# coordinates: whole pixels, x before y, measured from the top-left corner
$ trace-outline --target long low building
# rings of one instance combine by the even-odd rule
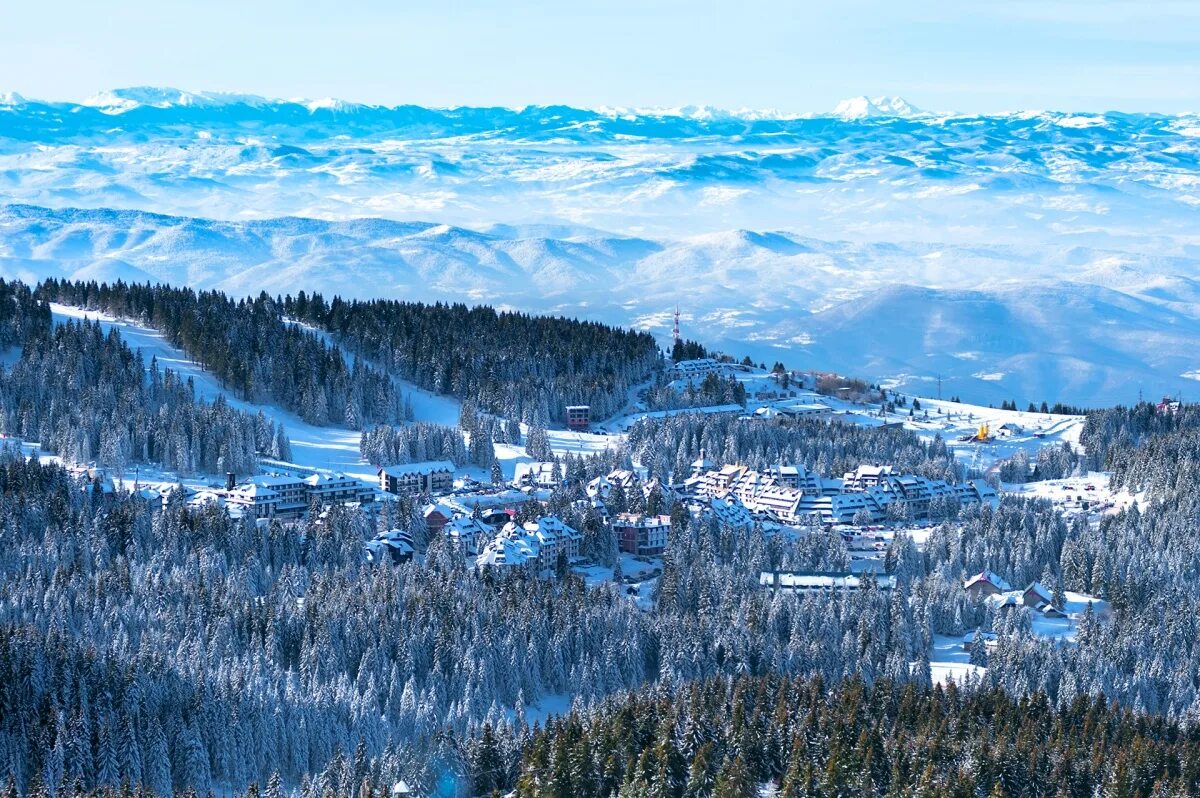
[[[765,572],[760,572],[760,586],[778,591],[804,593],[815,593],[827,591],[856,591],[862,589],[864,584],[872,578],[879,589],[890,590],[895,586],[895,577],[890,575],[866,574],[859,574],[844,572]]]
[[[374,501],[377,494],[374,486],[359,479],[342,474],[313,473],[305,477],[287,474],[257,475],[250,478],[247,482],[227,489],[221,493],[226,505],[256,519],[277,517],[285,518],[301,516],[312,504],[324,505],[357,503],[366,504]]]
[[[897,505],[915,517],[928,516],[936,500],[951,504],[998,503],[998,493],[983,480],[971,480],[958,484],[912,475],[894,474],[890,466],[864,466],[840,479],[824,479],[798,466],[777,467],[761,473],[739,465],[727,465],[720,468],[694,474],[681,485],[681,495],[702,500],[734,498],[752,513],[788,524],[795,524],[814,519],[824,523],[851,523],[859,513],[866,512],[873,522],[887,518],[890,508]]]

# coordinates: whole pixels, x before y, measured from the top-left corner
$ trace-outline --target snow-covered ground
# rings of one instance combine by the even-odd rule
[[[141,351],[147,367],[153,356],[163,370],[168,368],[193,381],[198,397],[210,401],[222,394],[231,407],[253,413],[262,412],[276,422],[284,425],[290,438],[294,463],[307,468],[340,472],[372,481],[376,479],[376,470],[359,456],[360,432],[338,427],[321,427],[308,424],[295,415],[272,405],[249,402],[239,398],[221,386],[217,378],[168,342],[160,332],[132,321],[117,319],[102,313],[54,303],[52,307],[53,318],[60,323],[70,319],[87,319],[99,322],[104,330],[116,329],[130,347]]]
[[[451,426],[457,426],[461,409],[461,402],[453,397],[434,393],[409,382],[393,376],[392,381],[397,390],[411,402],[415,420]],[[358,357],[339,346],[327,332],[316,327],[295,320],[285,319],[285,322],[304,329],[318,336],[331,347],[337,347],[348,366],[352,366]],[[386,369],[369,359],[363,358],[364,364],[386,374]]]
[[[622,582],[619,589],[623,591],[642,609],[648,611],[653,608],[653,591],[662,572],[662,562],[660,557],[639,556],[621,552]],[[579,564],[572,570],[584,577],[585,583],[590,586],[613,584],[613,568],[592,564]]]
[[[837,369],[926,394],[940,374],[948,392],[985,402],[1043,400],[1101,404],[1178,391],[1195,394],[1200,323],[1195,215],[1200,199],[1195,115],[1100,114],[1080,128],[1076,114],[1055,111],[979,116],[897,114],[908,104],[855,99],[822,117],[683,109],[651,111],[555,107],[393,110],[345,103],[296,103],[244,97],[216,104],[194,104],[197,93],[139,87],[104,93],[111,105],[1,98],[0,161],[6,205],[0,207],[0,273],[7,277],[152,281],[245,295],[303,290],[348,297],[467,301],[577,315],[652,331],[667,343],[672,307],[680,304],[685,336],[732,353],[804,368]]]
[[[1031,615],[1031,630],[1034,635],[1064,643],[1073,643],[1080,619],[1091,605],[1098,617],[1102,617],[1107,611],[1107,603],[1097,597],[1070,591],[1065,591],[1066,602],[1062,609],[1067,616],[1062,618],[1048,618],[1035,610],[1027,610]],[[963,647],[963,637],[935,635],[930,650],[931,674],[934,683],[944,683],[950,679],[960,682],[974,674],[980,674],[986,669],[970,664],[970,654]],[[987,598],[990,603],[998,603],[1008,596],[1016,596],[1019,603],[1021,589],[1004,594],[998,594]],[[1018,609],[1006,611],[1023,611]]]
[[[800,405],[823,405],[830,409],[829,417],[845,422],[869,426],[897,425],[927,440],[940,437],[960,462],[984,472],[1021,450],[1036,456],[1036,451],[1043,446],[1067,444],[1077,451],[1084,420],[1082,416],[1003,410],[990,407],[906,394],[909,407],[897,407],[895,412],[883,414],[881,404],[848,401],[793,387],[796,397],[758,401],[748,398],[747,412],[770,415]],[[749,398],[759,391],[779,390],[779,384],[765,370],[754,368],[732,372],[746,389]],[[978,432],[986,424],[992,437],[989,443],[967,442],[960,439]],[[919,402],[921,409],[910,412],[914,399]]]
[[[970,654],[962,648],[962,637],[935,635],[930,651],[931,675],[934,684],[943,684],[951,680],[961,684],[973,675],[981,675],[984,669],[970,664]]]
[[[1083,418],[1002,410],[933,399],[921,399],[922,410],[910,416],[905,412],[881,417],[879,405],[861,404],[801,391],[793,398],[748,403],[745,413],[761,408],[773,411],[799,404],[818,404],[831,408],[828,417],[851,423],[869,425],[898,424],[927,439],[940,435],[961,462],[985,471],[1021,449],[1033,454],[1039,446],[1068,444],[1077,447]],[[192,379],[198,396],[210,401],[222,394],[231,406],[250,412],[261,412],[286,428],[292,445],[293,463],[304,468],[345,473],[367,480],[375,479],[375,469],[359,457],[360,432],[344,428],[314,426],[274,405],[245,401],[223,388],[216,377],[166,341],[161,333],[134,321],[114,318],[101,313],[54,303],[51,311],[56,322],[86,318],[99,322],[105,330],[117,329],[131,347],[141,350],[147,363],[153,356],[161,365]],[[581,432],[559,429],[547,431],[550,446],[556,453],[593,454],[617,445],[630,425],[649,415],[661,416],[681,412],[742,412],[733,406],[650,413],[638,409],[637,387],[631,390],[626,412],[595,426],[606,431]],[[456,425],[461,404],[453,398],[436,395],[397,379],[397,387],[412,400],[416,420]],[[532,461],[521,444],[497,444],[496,451],[504,478],[513,479],[518,465]],[[751,395],[778,387],[765,370],[752,368],[733,371]],[[1049,496],[1060,501],[1077,494],[1046,483],[1012,487],[1015,492]],[[992,443],[966,443],[957,439],[976,431],[981,424],[987,424],[996,436]],[[1097,497],[1118,508],[1122,503],[1105,491],[1107,480],[1096,476]],[[461,469],[459,475],[489,482],[491,476],[484,469],[469,466]],[[873,557],[856,559],[855,568],[873,567]],[[1009,435],[1001,430],[1006,423],[1020,428]],[[165,482],[175,481],[175,474],[157,475]],[[144,468],[145,479],[153,479],[154,469]]]
[[[1072,477],[1064,479],[1048,480],[1003,486],[1004,492],[1016,495],[1051,500],[1068,518],[1084,513],[1090,519],[1095,519],[1098,515],[1119,513],[1136,503],[1144,504],[1143,496],[1132,494],[1126,490],[1113,490],[1110,485],[1110,475],[1106,472],[1090,472],[1086,476]]]
[[[160,332],[132,320],[115,318],[100,312],[52,303],[52,316],[57,323],[82,319],[99,322],[104,330],[116,329],[131,348],[140,350],[147,365],[155,357],[163,369],[170,369],[194,381],[197,397],[210,401],[221,395],[232,407],[249,412],[261,412],[286,428],[292,447],[293,463],[304,468],[344,473],[370,481],[376,480],[376,469],[359,456],[360,432],[336,426],[315,426],[274,405],[243,400],[224,388],[215,376],[167,341]],[[415,420],[454,426],[458,423],[461,404],[457,399],[435,394],[402,380],[394,379],[399,390],[411,399]],[[556,453],[592,454],[614,445],[618,436],[550,429],[547,434],[551,447]],[[521,445],[497,444],[496,449],[505,479],[513,479],[516,464],[531,461]],[[177,476],[143,467],[140,471],[142,484],[155,481],[176,482]],[[485,469],[467,466],[459,469],[458,475],[488,481],[491,475]],[[344,353],[349,363],[353,360],[352,354]],[[8,352],[19,358],[19,349]]]

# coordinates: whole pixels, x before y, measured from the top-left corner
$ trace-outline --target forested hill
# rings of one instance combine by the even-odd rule
[[[256,469],[258,452],[284,458],[291,456],[285,429],[260,413],[253,415],[230,408],[221,396],[211,404],[196,399],[192,384],[153,360],[148,364],[112,330],[105,334],[99,324],[86,321],[54,325],[48,304],[37,300],[26,285],[0,280],[0,348],[20,348],[20,355],[8,370],[0,369],[0,432],[40,445],[43,450],[77,463],[97,462],[121,472],[128,463],[155,463],[180,473],[237,471],[244,474]]]
[[[329,331],[346,349],[389,367],[396,375],[439,393],[472,399],[480,408],[502,416],[537,423],[561,421],[565,404],[591,404],[593,418],[606,418],[623,408],[629,388],[648,377],[660,360],[659,350],[651,335],[593,322],[496,310],[488,306],[469,307],[464,304],[428,304],[392,301],[346,302],[302,293],[282,300],[285,314]]]
[[[553,719],[526,744],[516,785],[506,779],[500,745],[487,729],[475,743],[474,794],[515,787],[517,798],[637,796],[739,798],[757,795],[760,783],[775,782],[780,798],[823,796],[1047,796],[1070,798],[1196,795],[1200,785],[1200,733],[1158,718],[1138,716],[1084,695],[1057,710],[1040,693],[1018,701],[1000,690],[962,691],[880,682],[870,688],[854,679],[831,688],[819,679],[769,677],[708,680],[677,691],[650,689],[608,701],[596,712]]]
[[[402,399],[388,375],[359,363],[349,366],[340,352],[315,333],[285,322],[275,302],[264,295],[255,300],[235,300],[218,292],[196,292],[190,289],[164,286],[59,282],[51,279],[39,285],[34,294],[44,300],[102,311],[111,315],[138,320],[162,332],[170,342],[215,374],[229,390],[246,400],[276,404],[313,424],[358,427],[377,422],[392,422],[404,418]]]
[[[37,297],[140,320],[154,327],[220,377],[226,386],[247,398],[273,401],[314,423],[343,424],[354,427],[403,418],[402,401],[386,372],[432,391],[474,401],[480,409],[507,418],[542,424],[561,421],[567,404],[591,404],[593,418],[606,417],[623,408],[629,389],[649,376],[661,358],[651,335],[567,318],[534,316],[460,304],[428,304],[390,301],[348,302],[300,292],[294,297],[236,300],[223,294],[160,286],[47,281],[38,286]],[[362,358],[349,367],[337,346]]]

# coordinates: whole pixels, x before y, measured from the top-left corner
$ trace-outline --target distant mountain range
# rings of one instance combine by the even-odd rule
[[[847,371],[924,388],[941,373],[945,389],[979,400],[1110,402],[1193,387],[1200,370],[1194,319],[1200,318],[1200,116],[1046,111],[984,116],[928,113],[897,97],[855,97],[823,116],[711,108],[645,109],[381,107],[330,100],[300,101],[155,88],[108,91],[84,103],[42,102],[0,95],[0,260],[7,275],[151,279],[245,293],[313,288],[345,295],[456,299],[592,316],[666,332],[669,310],[679,303],[694,337],[758,359]]]
[[[258,221],[226,222],[127,211],[56,209],[11,204],[0,208],[0,275],[32,281],[47,276],[103,281],[167,282],[246,295],[314,290],[346,297],[463,301],[531,311],[588,317],[653,330],[666,342],[672,308],[682,306],[684,334],[757,360],[864,375],[929,395],[941,375],[944,393],[986,401],[1110,403],[1134,400],[1139,386],[1148,394],[1188,391],[1200,374],[1200,284],[1181,273],[1197,274],[1200,262],[1073,247],[1036,251],[1012,247],[948,247],[919,243],[861,244],[805,238],[791,233],[734,231],[671,239],[622,236],[573,226],[494,226],[480,231],[440,224],[367,219],[328,221],[292,217]],[[996,279],[1021,268],[1027,279]],[[914,278],[938,284],[937,288],[912,285]]]
[[[95,109],[107,114],[121,114],[140,109],[180,109],[238,107],[276,110],[298,105],[311,113],[323,111],[338,113],[370,113],[383,114],[402,111],[422,110],[446,112],[448,116],[457,116],[460,111],[538,111],[538,106],[510,109],[504,107],[476,108],[453,107],[442,109],[413,106],[392,106],[350,102],[333,98],[315,99],[272,99],[254,94],[182,90],[166,87],[141,86],[114,89],[101,92],[79,103],[33,100],[14,92],[0,92],[0,106],[30,106],[37,105]],[[721,118],[764,119],[795,119],[825,116],[845,117],[872,116],[913,116],[923,114],[900,97],[862,97],[843,100],[830,114],[754,109],[734,111],[707,106],[685,106],[674,108],[602,108],[595,111],[599,115],[632,118],[642,116],[686,118],[712,120]],[[587,111],[563,106],[550,106],[556,111]]]

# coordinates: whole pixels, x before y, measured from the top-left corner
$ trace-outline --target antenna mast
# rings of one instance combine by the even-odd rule
[[[678,345],[681,341],[680,326],[680,311],[678,305],[677,305],[674,311],[673,338],[674,343]]]

